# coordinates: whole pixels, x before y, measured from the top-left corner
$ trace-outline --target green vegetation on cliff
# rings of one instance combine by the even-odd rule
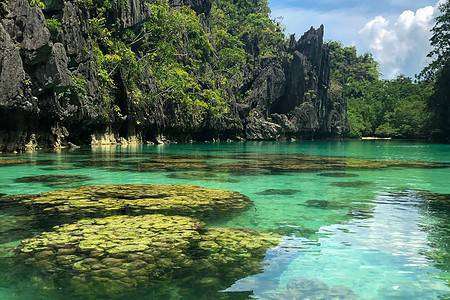
[[[166,0],[144,2],[142,21],[127,23],[128,4],[120,1],[85,1],[78,4],[91,13],[89,21],[89,35],[93,42],[93,51],[98,70],[102,104],[105,114],[100,122],[112,123],[123,118],[140,126],[155,126],[161,128],[181,129],[185,131],[197,130],[204,126],[211,126],[229,112],[231,98],[244,96],[238,93],[247,78],[244,74],[262,58],[275,55],[284,42],[284,36],[280,26],[269,19],[269,9],[266,1],[245,1],[218,0],[211,3],[201,2],[204,6],[211,5],[211,8],[184,5],[174,9],[173,4]],[[74,93],[80,101],[89,96],[79,83],[88,79],[84,74],[72,79]],[[55,18],[49,18],[46,23],[54,37],[60,23]],[[115,14],[121,14],[122,18],[112,18]]]

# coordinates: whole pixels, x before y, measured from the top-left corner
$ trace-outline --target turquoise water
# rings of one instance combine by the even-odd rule
[[[261,272],[238,280],[213,297],[273,299],[449,299],[450,292],[450,197],[437,203],[433,200],[436,195],[450,194],[450,168],[435,163],[450,163],[450,145],[387,141],[373,142],[348,141],[344,142],[258,143],[201,144],[83,149],[72,151],[1,156],[1,160],[19,160],[20,164],[0,165],[0,194],[31,194],[83,185],[149,183],[192,184],[241,192],[249,197],[256,204],[251,209],[232,218],[210,222],[209,226],[248,228],[280,234],[283,238],[280,244],[267,252]],[[11,249],[22,239],[41,232],[47,225],[37,223],[29,216],[0,211],[0,259],[7,260],[11,255]],[[0,285],[0,299],[27,299],[40,297],[36,290],[29,288],[31,279],[19,274],[10,275],[15,266],[0,269]],[[333,159],[361,159],[363,163],[356,167],[323,169],[333,163]],[[30,177],[43,175],[81,175],[61,182],[34,182]],[[211,298],[201,289],[182,293],[171,298]],[[303,165],[305,160],[314,160],[314,165],[304,169],[287,170],[288,166],[297,163]],[[397,166],[373,167],[368,163],[374,161],[397,162]],[[134,298],[150,299],[159,298],[143,290],[135,294]],[[71,295],[52,292],[51,297],[70,299]]]

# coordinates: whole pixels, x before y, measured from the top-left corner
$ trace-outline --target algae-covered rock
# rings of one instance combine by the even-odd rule
[[[366,187],[371,185],[374,183],[367,181],[346,181],[342,182],[334,182],[330,184],[333,186],[347,188],[357,188]]]
[[[168,157],[163,157],[161,158],[155,158],[151,160],[144,162],[138,164],[138,171],[169,171],[190,170],[194,169],[195,170],[204,170],[211,169],[211,167],[206,161],[202,159],[192,158],[186,157],[188,158]]]
[[[198,171],[196,172],[176,172],[170,173],[166,175],[167,177],[172,179],[191,180],[212,181],[216,182],[237,183],[239,182],[239,180],[232,177],[230,174],[226,173],[216,173],[212,171]]]
[[[399,168],[449,168],[450,164],[446,163],[424,162],[415,161],[379,160],[372,160],[342,157],[325,157],[310,155],[285,155],[270,154],[254,157],[251,156],[240,162],[224,163],[214,166],[214,170],[224,171],[228,171],[236,173],[241,173],[250,171],[257,172],[267,171],[276,172],[304,172],[327,171],[365,170],[370,169]]]
[[[287,196],[294,195],[300,192],[300,190],[294,189],[267,189],[257,193],[255,194],[260,195],[280,195]]]
[[[356,174],[349,173],[343,172],[328,172],[324,173],[319,173],[318,176],[327,177],[344,178],[358,177],[360,175]]]
[[[90,180],[91,178],[87,176],[83,175],[74,175],[51,174],[47,175],[28,176],[15,179],[15,182],[20,183],[40,183],[52,187],[71,186],[83,183]]]
[[[30,196],[24,195],[3,199],[2,202],[11,204],[15,201],[30,207],[37,213],[43,215],[59,215],[75,217],[84,216],[105,216],[121,214],[131,214],[136,215],[154,213],[208,217],[241,211],[249,207],[251,203],[249,198],[237,192],[202,188],[197,186],[173,185],[106,185],[102,186],[86,186],[74,189],[54,191]]]
[[[247,275],[261,271],[261,260],[264,258],[267,248],[277,245],[280,237],[272,235],[257,233],[251,230],[224,228],[211,228],[202,237],[199,247],[207,254],[196,265],[197,272],[205,274],[220,276],[231,279],[234,278],[241,278]]]
[[[0,167],[5,166],[12,166],[26,164],[27,162],[26,160],[18,159],[0,159]]]
[[[181,268],[186,268],[192,265],[193,259],[188,255],[190,250],[200,239],[200,230],[202,225],[197,221],[188,217],[152,215],[134,217],[126,216],[114,216],[105,218],[81,220],[75,223],[61,226],[56,226],[53,231],[44,233],[36,237],[23,241],[17,250],[19,256],[25,259],[25,263],[36,267],[50,274],[56,274],[61,271],[69,272],[73,278],[72,284],[93,282],[106,284],[110,281],[114,281],[114,285],[119,285],[123,287],[130,287],[145,283],[150,280],[156,280],[171,276],[171,272]]]
[[[23,241],[16,250],[18,256],[26,265],[35,267],[49,276],[69,278],[69,285],[80,293],[87,292],[93,288],[115,293],[143,285],[150,285],[158,281],[182,278],[199,281],[199,284],[216,284],[218,278],[234,280],[261,270],[261,262],[267,249],[279,243],[278,237],[251,231],[232,229],[206,229],[201,222],[193,218],[155,214],[142,216],[113,216],[104,218],[84,219],[72,224],[57,226],[51,231]]]
[[[53,160],[35,160],[19,158],[0,158],[0,167],[14,166],[21,165],[51,165],[55,163],[55,161]]]

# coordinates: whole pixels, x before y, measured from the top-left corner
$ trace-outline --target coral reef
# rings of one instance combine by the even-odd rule
[[[92,288],[117,295],[127,289],[143,285],[149,285],[160,280],[189,276],[199,272],[208,272],[212,277],[220,275],[232,279],[236,279],[245,274],[260,271],[261,261],[267,249],[278,243],[279,237],[249,231],[230,229],[206,229],[200,221],[188,217],[156,215],[140,216],[113,216],[104,218],[84,219],[72,224],[57,226],[51,231],[23,241],[16,251],[19,257],[24,260],[25,264],[35,266],[49,275],[66,276],[70,278],[69,283],[77,293],[87,293]],[[206,281],[199,276],[197,280]]]
[[[105,185],[101,186],[84,186],[76,189],[60,190],[34,195],[21,195],[2,198],[3,203],[14,203],[26,205],[34,210],[37,215],[46,216],[50,215],[76,217],[89,216],[105,216],[121,214],[142,214],[161,213],[175,215],[183,215],[203,217],[209,217],[227,214],[244,210],[250,206],[251,202],[249,198],[236,192],[208,189],[196,186],[172,185]]]

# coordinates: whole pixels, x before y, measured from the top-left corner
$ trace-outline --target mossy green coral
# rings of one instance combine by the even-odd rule
[[[49,275],[68,276],[74,289],[87,292],[91,288],[117,291],[143,285],[148,285],[162,279],[174,279],[185,276],[194,276],[199,272],[207,271],[212,276],[220,276],[236,280],[241,276],[260,271],[261,261],[269,247],[275,246],[279,241],[279,237],[250,231],[233,229],[205,229],[203,223],[190,217],[155,215],[140,216],[114,216],[103,218],[81,220],[75,223],[56,227],[52,232],[46,232],[36,237],[22,241],[16,252],[26,265],[32,265]]]
[[[202,157],[191,158],[187,157],[183,158],[177,157],[159,157],[139,163],[135,166],[129,165],[129,169],[136,169],[139,171],[181,171],[185,170],[194,171],[230,173],[235,175],[268,173],[273,172],[305,172],[328,171],[335,171],[335,173],[325,173],[325,176],[329,174],[344,177],[343,173],[336,173],[336,171],[357,170],[395,168],[450,168],[450,163],[441,163],[421,161],[377,160],[372,160],[341,157],[322,157],[310,155],[291,155],[287,156],[275,154],[268,154],[266,155],[248,155],[235,157]],[[211,162],[211,158],[217,159]],[[234,161],[229,161],[230,158],[234,159]]]
[[[135,215],[157,213],[161,213],[173,215],[184,215],[204,217],[210,217],[244,210],[251,205],[250,199],[240,193],[228,191],[202,188],[197,186],[173,185],[106,185],[102,186],[86,186],[74,189],[53,191],[37,195],[12,196],[1,201],[10,204],[16,202],[32,208],[36,213],[46,215],[61,215],[77,217],[84,216],[105,216],[121,214],[128,214]]]

